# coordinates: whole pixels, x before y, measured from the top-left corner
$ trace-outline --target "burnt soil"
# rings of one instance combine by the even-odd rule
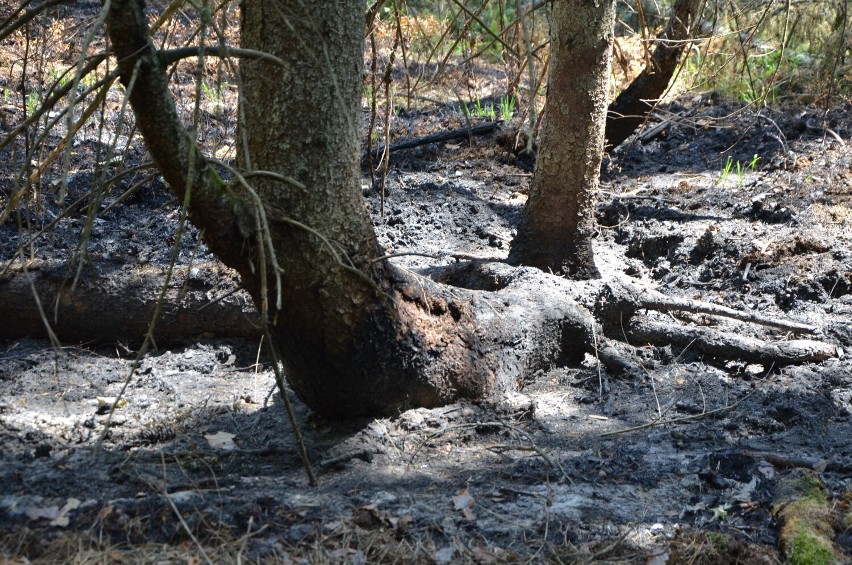
[[[717,102],[713,96],[693,96],[666,105],[667,112],[688,114],[651,139],[627,144],[605,160],[598,206],[596,250],[603,276],[628,276],[665,293],[814,324],[821,339],[840,346],[841,355],[821,363],[779,367],[708,358],[685,349],[634,344],[648,362],[641,378],[616,378],[599,369],[594,358],[531,375],[518,397],[408,411],[391,418],[334,423],[318,419],[291,395],[319,485],[310,488],[267,360],[258,341],[193,339],[147,353],[131,376],[134,352],[119,344],[53,346],[39,337],[0,343],[0,529],[6,536],[0,554],[50,561],[57,543],[74,533],[78,544],[96,549],[155,544],[143,560],[168,559],[165,547],[183,547],[191,555],[201,543],[214,560],[348,562],[632,562],[779,562],[772,507],[775,484],[795,467],[811,468],[823,480],[838,511],[848,513],[852,472],[852,362],[844,352],[852,349],[852,104],[829,111],[792,107],[755,111]],[[395,153],[383,203],[366,171],[361,186],[382,243],[390,253],[416,252],[438,257],[404,255],[392,260],[414,272],[452,263],[451,252],[505,258],[530,185],[533,158],[505,148],[510,123],[495,134]],[[155,179],[100,217],[87,245],[92,257],[116,257],[131,264],[166,265],[177,228],[178,206]],[[34,245],[37,258],[64,258],[76,247],[86,217],[83,210],[64,219]],[[792,337],[776,330],[696,314],[663,315],[672,324],[710,326],[778,342]],[[398,116],[400,132],[449,128],[448,108],[436,106]],[[212,260],[192,228],[183,239],[179,266]],[[2,259],[9,260],[22,237],[14,220],[0,227]],[[89,189],[93,172],[82,166],[69,179],[70,201]],[[852,556],[852,534],[839,531],[834,542]],[[104,197],[104,206],[122,192],[121,184]],[[723,173],[728,156],[741,167]],[[110,417],[110,403],[120,395],[122,401]],[[649,423],[650,427],[603,436]],[[711,531],[725,537],[696,538]],[[217,554],[228,543],[234,553]],[[710,547],[705,539],[727,540]]]

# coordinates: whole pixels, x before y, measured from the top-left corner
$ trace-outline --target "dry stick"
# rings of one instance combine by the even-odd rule
[[[833,130],[829,128],[817,125],[811,120],[807,120],[805,125],[808,129],[820,132],[824,135],[829,135],[842,146],[846,145],[845,141]]]
[[[432,47],[425,32],[420,25],[419,19],[414,19],[415,23],[418,27],[422,38],[424,38],[425,42],[431,46],[431,51],[429,53],[423,65],[425,69],[431,62],[439,47],[449,34],[452,27],[463,12],[459,11],[454,14],[452,19],[446,25],[436,44]],[[418,76],[412,88],[415,92],[421,80],[425,74],[421,72]],[[438,76],[443,69],[444,62],[438,66],[437,71],[434,76]],[[450,49],[451,52],[455,47],[456,43]]]
[[[473,429],[481,427],[499,427],[513,431],[524,437],[530,444],[532,449],[545,461],[550,468],[560,470],[564,479],[573,484],[573,481],[564,469],[559,461],[554,461],[544,452],[537,446],[531,436],[525,431],[515,426],[497,421],[489,421],[485,422],[479,422],[449,426],[430,434],[422,440],[412,455],[409,463],[412,464],[416,458],[419,452],[425,445],[429,441],[450,431],[466,429]]]
[[[491,36],[494,41],[498,42],[508,51],[514,56],[519,59],[521,58],[520,54],[497,34],[485,23],[481,19],[478,14],[472,11],[458,0],[452,0],[457,6],[463,10],[471,18],[478,23],[485,30],[486,34]]]
[[[382,173],[380,199],[380,216],[384,218],[384,212],[390,157],[390,130],[391,108],[392,103],[391,96],[391,85],[393,65],[395,60],[396,49],[399,42],[399,34],[396,35],[389,57],[389,60],[385,70],[383,81],[385,89],[385,105],[384,126],[385,144],[381,162],[382,166]]]
[[[84,64],[88,50],[96,35],[102,28],[111,9],[111,0],[105,0],[96,20],[83,40],[80,53],[77,59],[76,70],[72,81],[68,105],[68,112],[66,122],[66,128],[69,133],[69,138],[73,135],[74,117],[74,109],[78,100],[76,92],[85,71]],[[68,189],[68,175],[70,170],[71,156],[70,145],[64,153],[62,165],[61,183],[57,200],[60,205],[64,204],[64,200]],[[127,97],[123,103],[127,104]]]
[[[268,343],[269,350],[276,382],[294,436],[301,461],[308,477],[310,486],[316,486],[317,482],[310,462],[292,405],[287,394],[285,379],[281,370],[277,350],[269,328],[269,308],[267,278],[267,266],[265,248],[262,234],[258,232],[258,255],[260,275],[260,299],[261,321],[264,337]],[[255,209],[256,222],[260,225],[260,212]],[[273,270],[279,269],[278,265],[272,265]]]
[[[15,253],[32,244],[54,228],[58,223],[74,212],[89,198],[90,194],[86,193],[75,201],[64,208],[61,213],[48,223],[43,226],[39,231],[31,235],[29,239],[20,243]],[[105,208],[101,210],[101,214],[107,213],[131,194],[157,176],[155,175],[149,175],[144,178],[130,187]],[[128,169],[114,176],[107,181],[106,185],[110,186],[122,177],[138,170],[155,166],[150,162]],[[0,279],[4,276],[15,262],[15,257],[11,257],[0,270]]]
[[[389,146],[389,153],[413,148],[427,144],[443,142],[461,139],[467,139],[471,136],[478,135],[486,135],[500,128],[500,122],[487,122],[467,127],[457,128],[413,139],[399,141]],[[362,159],[363,163],[370,157],[374,158],[386,152],[386,144],[375,148]]]
[[[803,333],[815,333],[818,329],[813,325],[787,320],[780,319],[753,312],[745,312],[722,306],[699,301],[670,297],[651,289],[632,288],[631,291],[637,294],[636,300],[640,308],[664,312],[677,311],[684,311],[692,313],[700,313],[730,318],[785,330]]]
[[[394,0],[394,12],[397,28],[397,40],[399,43],[403,64],[402,68],[404,73],[406,85],[406,108],[410,110],[412,97],[411,79],[409,70],[408,55],[408,51],[406,47],[406,42],[402,30],[402,23],[400,17],[400,12],[397,8],[397,2]]]
[[[370,108],[370,120],[367,135],[367,152],[368,166],[370,173],[370,185],[371,189],[375,189],[375,171],[374,158],[372,149],[373,139],[372,139],[376,124],[377,106],[377,93],[376,89],[377,85],[376,77],[377,69],[377,51],[374,31],[372,29],[369,35],[370,39],[371,53],[371,69],[370,73],[371,85]]]
[[[42,12],[51,7],[60,4],[66,0],[49,0],[26,12],[23,16],[17,17],[20,12],[29,2],[26,2],[19,6],[19,8],[0,24],[0,40],[5,39],[16,30],[22,27]]]
[[[175,241],[165,275],[165,280],[155,303],[155,309],[147,331],[129,372],[104,423],[104,427],[96,442],[94,452],[96,457],[109,430],[113,416],[131,381],[148,349],[154,341],[153,334],[159,319],[172,276],[174,272],[175,265],[180,253],[180,245],[185,232],[192,186],[195,173],[194,162],[195,143],[190,148],[190,166],[187,176],[187,187],[178,222],[178,229],[175,235]],[[131,88],[127,88],[125,95],[129,97]]]
[[[227,45],[222,45],[215,47],[204,47],[204,56],[215,56],[223,58],[237,57],[242,58],[266,60],[282,66],[286,66],[283,60],[270,54],[263,52],[250,49],[232,47]],[[190,57],[201,57],[201,48],[197,46],[188,46],[186,47],[158,51],[158,56],[162,64],[168,65]]]
[[[208,565],[213,565],[204,548],[192,531],[184,519],[182,515],[169,494],[166,486],[167,482],[167,472],[164,454],[160,452],[164,478],[161,493],[166,500],[178,519],[183,529],[194,543]]]
[[[698,414],[667,420],[659,420],[645,424],[633,427],[600,434],[599,437],[609,437],[650,428],[663,425],[681,423],[705,418],[705,417],[732,410],[755,393],[757,389],[755,389],[733,404],[729,406],[722,407],[709,411]]]
[[[372,33],[373,27],[374,22],[379,12],[385,3],[386,0],[377,0],[367,11],[365,18],[365,35],[368,35]]]

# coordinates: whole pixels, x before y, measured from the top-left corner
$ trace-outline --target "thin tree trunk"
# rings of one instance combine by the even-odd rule
[[[654,104],[665,92],[676,70],[689,39],[695,37],[695,29],[698,25],[704,0],[677,0],[673,6],[671,16],[665,29],[658,38],[658,42],[649,64],[616,99],[609,107],[606,128],[606,142],[608,147],[615,148],[628,138],[646,119]]]
[[[512,244],[510,261],[570,275],[575,278],[593,278],[598,276],[591,247],[591,239],[594,233],[594,194],[598,188],[607,102],[607,84],[610,70],[615,11],[614,0],[559,0],[552,3],[551,43],[552,49],[548,83],[548,97],[533,185],[518,234]]]

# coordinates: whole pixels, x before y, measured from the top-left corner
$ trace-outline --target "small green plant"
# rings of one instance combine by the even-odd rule
[[[728,178],[733,168],[733,158],[729,155],[721,172],[719,178],[719,183],[724,183]]]
[[[492,120],[496,119],[496,111],[492,103],[483,104],[480,99],[477,98],[473,107],[466,105],[462,105],[462,113],[467,117],[476,116],[474,117],[488,118]]]
[[[502,96],[500,103],[500,107],[501,117],[503,121],[511,121],[514,114],[516,100],[514,96],[510,97],[506,96]]]
[[[746,171],[750,171],[755,172],[757,164],[760,159],[759,155],[754,154],[752,158],[748,163],[744,163],[738,160],[735,162],[729,154],[719,176],[719,184],[726,182],[731,173],[735,173],[737,178],[737,186],[741,187],[744,183]]]
[[[760,159],[761,158],[757,155],[759,154],[754,154],[752,159],[747,166],[753,173],[756,169],[757,163]]]
[[[38,92],[32,91],[26,96],[25,101],[27,111],[27,115],[30,116],[34,114],[38,108],[39,104],[39,96]]]
[[[201,83],[201,86],[205,96],[211,103],[215,113],[221,113],[224,107],[224,97],[221,88],[218,88],[208,85],[206,81]],[[222,83],[222,87],[227,86],[227,82]]]

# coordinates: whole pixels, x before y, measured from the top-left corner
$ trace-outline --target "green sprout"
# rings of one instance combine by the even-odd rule
[[[494,105],[490,103],[482,104],[481,100],[477,98],[475,105],[473,109],[468,108],[468,112],[473,115],[477,117],[484,117],[494,120],[496,117],[496,112],[494,108]]]
[[[760,159],[759,155],[754,154],[751,160],[747,164],[738,160],[734,161],[732,157],[728,156],[719,176],[719,183],[724,183],[729,177],[731,173],[735,173],[737,178],[737,186],[740,187],[744,184],[745,175],[748,170],[755,172],[757,164]]]
[[[733,165],[733,158],[729,155],[719,177],[719,182],[724,183],[727,179],[732,171]]]
[[[208,85],[206,81],[201,83],[201,86],[205,96],[213,105],[214,112],[221,113],[224,107],[224,98],[221,88],[216,88]],[[222,85],[227,87],[227,81]]]
[[[501,117],[503,121],[511,121],[512,117],[513,117],[516,101],[515,97],[505,96],[501,98],[500,105]]]
[[[757,163],[760,159],[760,157],[756,154],[755,153],[752,159],[747,166],[751,171],[755,171]]]
[[[40,95],[36,91],[32,91],[26,96],[25,101],[26,106],[27,110],[27,115],[34,115],[38,108]]]

